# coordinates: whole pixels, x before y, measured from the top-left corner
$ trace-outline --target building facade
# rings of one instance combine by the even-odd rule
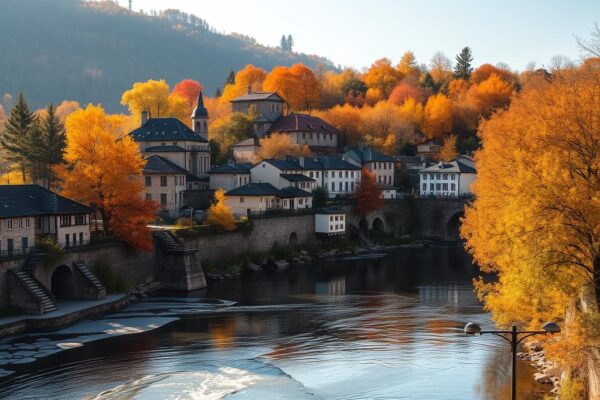
[[[396,198],[395,175],[395,162],[394,158],[369,148],[359,146],[357,147],[348,149],[343,155],[343,159],[356,165],[369,170],[375,177],[377,184],[382,188],[384,198]]]
[[[316,210],[315,215],[315,232],[320,235],[329,236],[343,235],[346,231],[346,215],[342,208],[335,207],[327,207]]]
[[[461,161],[454,160],[449,162],[440,162],[423,169],[419,172],[420,176],[420,195],[426,197],[458,197],[472,194],[471,187],[476,178],[476,172],[475,168],[466,164]]]
[[[183,206],[183,193],[186,189],[186,171],[168,159],[156,155],[147,158],[143,173],[145,188],[145,199],[155,201],[160,207],[159,215],[171,217],[176,217],[179,209]]]
[[[228,191],[246,184],[250,183],[251,174],[250,173],[251,164],[227,164],[215,167],[209,172],[210,178],[210,183],[209,188],[212,190],[222,189]]]
[[[252,114],[254,117],[254,130],[257,137],[261,138],[265,136],[273,123],[283,114],[283,105],[284,101],[276,92],[252,92],[250,87],[247,93],[231,100],[232,106],[232,111],[247,114]]]
[[[295,210],[299,209],[312,208],[312,194],[303,190],[294,187],[290,187],[279,189],[268,183],[250,183],[243,186],[236,188],[225,193],[226,199],[226,203],[235,215],[246,215],[250,212],[251,213],[267,212],[273,210]]]

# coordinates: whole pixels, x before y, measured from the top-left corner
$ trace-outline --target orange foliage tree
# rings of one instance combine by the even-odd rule
[[[289,110],[294,110],[309,109],[318,105],[319,95],[319,90],[318,83],[314,74],[309,68],[301,64],[296,64],[291,67],[277,66],[270,72],[263,83],[263,90],[277,92],[286,102]]]
[[[304,156],[310,154],[310,151],[307,145],[299,145],[293,142],[289,135],[281,133],[274,133],[260,141],[260,148],[256,156],[258,161],[265,159],[278,158],[288,155]]]
[[[354,107],[349,104],[342,105],[338,105],[328,109],[316,111],[312,114],[321,118],[337,128],[341,133],[346,143],[352,145],[356,144],[361,140],[362,134],[361,123],[362,125],[361,109]]]
[[[206,223],[214,227],[219,230],[227,231],[231,231],[235,229],[235,218],[230,208],[226,205],[225,198],[225,193],[223,189],[218,189],[215,193],[215,201],[209,208]]]
[[[88,105],[85,109],[76,111],[68,116],[65,124],[66,128],[67,144],[64,155],[66,166],[59,175],[63,182],[63,194],[96,208],[101,216],[105,234],[113,233],[122,240],[139,249],[149,250],[152,246],[152,240],[147,224],[152,221],[157,210],[156,204],[143,198],[145,188],[142,179],[142,170],[145,163],[140,153],[138,145],[122,131],[123,117],[105,114],[104,110],[99,106]]]
[[[425,107],[425,115],[422,130],[428,138],[439,138],[448,133],[452,130],[452,105],[450,100],[443,94],[439,93],[440,94],[430,96]]]
[[[369,213],[382,207],[383,205],[382,191],[376,181],[375,175],[367,168],[363,167],[361,175],[361,179],[358,184],[354,194],[355,208],[356,212],[364,218]]]
[[[489,116],[495,109],[508,105],[514,90],[513,85],[508,83],[495,74],[492,74],[489,78],[477,85],[473,85],[469,90],[468,96],[469,100],[473,103],[478,112],[485,117]]]
[[[380,99],[387,99],[393,89],[401,78],[399,71],[393,67],[391,61],[385,57],[374,62],[364,76],[364,81],[371,90],[372,96],[380,96]]]
[[[450,161],[454,159],[458,155],[457,146],[457,135],[450,135],[445,137],[443,143],[442,147],[441,147],[439,156],[440,160],[445,161]]]
[[[425,92],[420,87],[403,82],[401,82],[394,88],[390,95],[388,100],[392,103],[398,105],[402,105],[408,98],[412,98],[417,101],[421,103],[425,102]]]
[[[190,79],[184,79],[176,84],[173,89],[172,93],[181,97],[186,100],[188,106],[192,109],[195,107],[199,93],[202,89],[202,85],[197,81]]]
[[[261,91],[263,88],[263,82],[268,74],[261,68],[256,67],[251,64],[249,64],[235,74],[235,83],[226,85],[220,98],[221,101],[227,103],[234,98],[241,96],[243,94],[247,93],[249,87],[253,92]]]
[[[515,83],[517,79],[514,73],[506,69],[502,69],[494,66],[490,64],[483,64],[471,73],[471,81],[476,84],[478,84],[490,78],[492,74],[496,75],[500,78],[508,83]]]

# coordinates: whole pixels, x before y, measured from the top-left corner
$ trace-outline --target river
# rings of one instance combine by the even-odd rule
[[[21,344],[51,349],[58,343],[69,350],[49,353],[34,362],[11,366],[17,372],[0,382],[0,398],[21,399],[404,399],[508,399],[510,394],[510,351],[507,343],[495,336],[469,337],[462,333],[463,325],[470,320],[491,328],[492,322],[473,293],[472,278],[479,274],[462,248],[401,249],[375,258],[340,259],[291,268],[273,273],[255,273],[237,280],[223,282],[187,297],[151,297],[116,314],[96,321],[87,321],[53,334],[27,335],[3,341],[5,347]],[[550,387],[537,384],[532,379],[533,370],[526,362],[518,362],[519,399],[541,399]],[[115,329],[97,328],[108,324]]]

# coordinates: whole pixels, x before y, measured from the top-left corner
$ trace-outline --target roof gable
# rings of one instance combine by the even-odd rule
[[[292,113],[284,116],[283,115],[278,118],[268,130],[269,133],[278,132],[297,132],[295,131],[314,133],[323,133],[336,134],[340,132],[336,128],[320,118],[306,114]]]
[[[11,217],[67,214],[88,214],[94,212],[93,208],[62,196],[38,185],[27,184],[29,185],[0,185],[0,217]]]
[[[195,132],[182,122],[176,118],[150,118],[145,124],[131,132],[130,134],[136,142],[153,141],[173,141],[182,140],[186,141],[207,142],[205,138]]]
[[[186,174],[187,171],[171,161],[166,158],[156,155],[154,155],[147,158],[146,163],[143,170],[144,173],[157,173],[180,174]]]
[[[270,101],[283,102],[283,99],[275,92],[250,92],[252,93],[247,93],[240,96],[229,101],[231,102],[235,102],[256,101]]]

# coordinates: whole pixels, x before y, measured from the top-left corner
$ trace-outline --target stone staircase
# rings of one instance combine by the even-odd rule
[[[170,231],[164,230],[156,233],[155,235],[158,240],[160,244],[162,249],[167,252],[172,252],[176,253],[181,252],[194,252],[198,250],[193,247],[184,243]]]
[[[164,289],[180,291],[190,291],[206,287],[206,280],[202,268],[198,252],[198,248],[184,242],[170,231],[160,231],[155,233],[155,238],[158,245],[159,277]]]
[[[87,282],[87,286],[91,286],[93,290],[97,292],[98,299],[105,298],[106,296],[106,289],[104,285],[100,281],[91,271],[87,265],[87,264],[81,261],[76,261],[78,262],[73,262],[73,266],[84,278]]]
[[[45,257],[45,253],[42,249],[34,248],[31,252],[29,256],[21,268],[22,270],[27,272],[33,275],[35,268],[44,262]]]
[[[24,269],[16,271],[10,270],[11,275],[32,299],[28,300],[29,306],[34,314],[44,314],[56,310],[57,306],[51,293],[38,281],[34,277],[29,271]],[[14,300],[11,303],[18,306]],[[27,302],[28,299],[22,299],[20,300]],[[17,292],[13,290],[12,292]]]

